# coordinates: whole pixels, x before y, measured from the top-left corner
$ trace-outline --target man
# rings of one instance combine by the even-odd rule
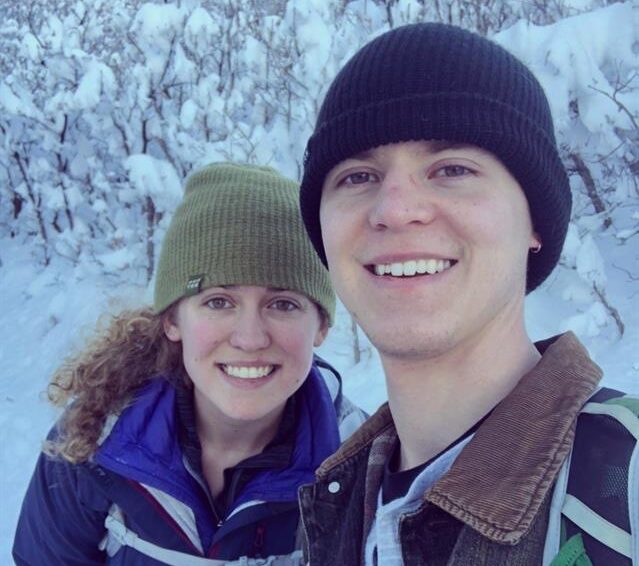
[[[417,24],[394,29],[367,44],[346,64],[329,88],[306,152],[300,203],[306,227],[320,257],[327,263],[338,295],[381,354],[390,400],[317,472],[317,484],[301,489],[301,503],[308,545],[307,558],[312,565],[342,564],[515,565],[541,564],[547,537],[552,535],[550,506],[557,477],[571,449],[579,410],[595,390],[602,373],[572,333],[534,345],[524,326],[524,296],[543,282],[558,262],[570,217],[571,197],[567,176],[558,155],[548,103],[540,85],[524,65],[496,44],[459,28],[438,24]]]

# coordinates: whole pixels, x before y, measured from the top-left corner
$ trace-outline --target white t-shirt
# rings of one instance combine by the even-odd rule
[[[471,440],[473,435],[469,436],[456,444],[440,455],[421,471],[410,486],[407,493],[402,497],[393,500],[384,505],[382,501],[382,491],[380,486],[378,497],[376,515],[367,538],[365,549],[365,566],[403,566],[401,546],[399,536],[399,521],[402,515],[416,511],[423,502],[423,494],[448,471],[459,454],[466,444]]]

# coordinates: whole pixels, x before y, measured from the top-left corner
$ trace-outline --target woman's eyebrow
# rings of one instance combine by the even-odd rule
[[[223,285],[217,286],[215,287],[230,290],[234,290],[239,288],[243,285],[231,284],[227,284],[229,285]],[[285,292],[287,291],[296,292],[289,289],[282,288],[278,287],[266,287],[267,290],[271,292]]]

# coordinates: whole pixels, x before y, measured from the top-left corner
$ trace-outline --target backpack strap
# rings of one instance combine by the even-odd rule
[[[314,362],[328,389],[335,408],[338,423],[338,427],[340,438],[340,442],[343,442],[353,434],[369,416],[365,412],[355,405],[346,397],[342,394],[342,380],[340,375],[334,367],[320,357],[314,354]]]
[[[100,546],[102,549],[106,550],[109,556],[113,556],[123,547],[130,547],[142,554],[160,562],[172,566],[263,566],[298,566],[302,560],[302,553],[300,549],[288,555],[272,556],[265,558],[254,558],[242,557],[234,561],[211,559],[164,548],[141,538],[124,524],[122,513],[114,504],[105,520],[105,526],[107,533]]]
[[[604,393],[607,398],[603,401],[592,400],[583,407],[582,413],[593,415],[604,415],[617,421],[634,439],[634,444],[628,464],[627,489],[628,496],[627,504],[630,526],[630,532],[626,532],[589,509],[584,503],[577,500],[567,502],[571,511],[572,519],[564,507],[563,514],[586,532],[604,544],[630,559],[632,564],[639,564],[639,434],[639,399],[634,398],[605,388]],[[574,520],[579,517],[588,523],[588,528],[583,527]],[[592,535],[588,529],[594,529],[600,536]],[[584,508],[577,512],[576,501]],[[611,396],[610,391],[617,393],[617,397]]]
[[[623,530],[596,513],[580,500],[569,494],[565,494],[564,503],[562,510],[563,515],[577,525],[580,529],[607,546],[626,557],[632,558],[632,541],[630,533]]]
[[[574,564],[573,562],[567,561],[563,557],[564,545],[562,547],[562,510],[567,488],[571,454],[569,453],[558,474],[553,491],[551,500],[545,544],[542,562],[542,566],[561,566]],[[559,553],[560,547],[562,548],[562,553]]]
[[[574,552],[575,544],[583,545],[581,534],[587,535],[602,545],[617,553],[619,560],[626,564],[639,565],[639,399],[624,396],[621,392],[603,387],[595,393],[582,409],[581,414],[608,419],[618,425],[607,424],[603,421],[579,418],[572,451],[564,463],[555,484],[551,505],[543,562],[543,566],[573,565],[580,564],[583,559],[589,560],[584,551],[581,560],[567,558],[578,554]],[[612,503],[607,508],[592,495],[603,490],[618,489],[618,480],[603,485],[606,472],[605,447],[601,446],[608,433],[611,440],[625,447],[617,468],[628,470],[628,475],[621,480],[627,485],[627,502],[623,496],[609,498]],[[627,517],[629,521],[629,532],[610,521],[607,517]],[[604,430],[603,438],[593,433]],[[589,431],[595,436],[591,443],[588,435]],[[575,527],[577,532],[566,541],[568,535],[575,532]],[[592,509],[598,503],[598,512]],[[597,485],[588,484],[589,480]],[[611,428],[602,429],[603,425]],[[590,457],[596,453],[598,457]],[[593,487],[594,491],[587,489]]]
[[[599,482],[593,487],[600,493],[604,488],[603,481],[606,471],[601,457],[585,459],[588,450],[601,451],[601,447],[582,440],[588,431],[581,417],[578,422],[573,450],[564,465],[555,485],[551,507],[543,564],[555,566],[559,563],[569,565],[578,563],[565,560],[567,548],[577,535],[572,536],[559,550],[559,542],[567,537],[564,517],[576,526],[579,536],[583,533],[617,553],[625,564],[639,565],[639,441],[639,399],[624,397],[623,393],[608,389],[600,389],[583,408],[581,413],[587,415],[602,416],[617,422],[621,427],[612,428],[616,442],[621,442],[630,449],[623,452],[629,459],[622,467],[628,470],[627,478],[622,478],[627,484],[627,509],[618,508],[604,509],[613,517],[628,514],[630,525],[630,532],[618,526],[592,509],[589,498],[593,491],[584,488],[588,480]],[[581,477],[575,485],[580,493],[569,493],[569,479],[577,474]],[[576,469],[584,462],[588,465],[589,469]],[[556,562],[562,556],[564,561]],[[624,500],[618,497],[613,501]],[[582,442],[576,443],[578,437]],[[590,421],[591,425],[598,421]]]

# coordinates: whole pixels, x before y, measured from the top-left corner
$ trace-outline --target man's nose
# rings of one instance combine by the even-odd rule
[[[382,181],[370,210],[369,219],[371,226],[376,229],[400,229],[412,224],[426,224],[432,221],[436,212],[436,207],[426,182],[416,179],[415,175],[401,171],[389,171]]]

